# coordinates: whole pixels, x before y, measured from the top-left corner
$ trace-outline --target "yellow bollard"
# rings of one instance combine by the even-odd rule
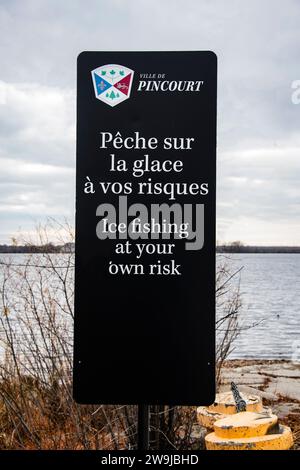
[[[268,411],[259,413],[251,412],[247,411],[228,416],[215,422],[214,425],[214,432],[209,434],[205,437],[205,441],[207,450],[286,450],[292,447],[293,443],[293,438],[292,433],[289,427],[278,425],[278,420],[277,416]]]
[[[269,431],[277,425],[278,420],[277,416],[271,413],[264,413],[242,412],[217,421],[214,423],[214,430],[218,437],[221,437],[227,439],[255,437],[258,436],[264,436]]]
[[[227,392],[223,393],[216,394],[215,402],[211,406],[207,407],[199,406],[197,409],[197,419],[200,425],[205,427],[209,429],[213,429],[215,422],[220,419],[224,418],[229,415],[236,414],[236,407],[235,402],[233,396],[231,392]],[[245,400],[246,404],[246,411],[260,412],[264,410],[261,398],[255,395],[244,395],[242,392],[241,397]],[[266,412],[269,409],[265,408]]]

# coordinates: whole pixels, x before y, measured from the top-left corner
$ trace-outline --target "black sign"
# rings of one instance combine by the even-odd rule
[[[209,404],[214,400],[215,386],[215,215],[216,141],[216,56],[211,52],[82,52],[78,59],[77,172],[76,213],[75,330],[74,377],[74,397],[79,403],[158,404]]]

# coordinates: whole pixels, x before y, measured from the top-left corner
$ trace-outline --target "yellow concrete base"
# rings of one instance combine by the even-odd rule
[[[258,396],[241,394],[242,399],[246,402],[246,412],[236,413],[236,406],[232,392],[217,394],[214,404],[208,407],[197,407],[197,418],[200,425],[215,431],[205,436],[205,441],[207,450],[286,450],[292,447],[293,443],[293,436],[289,427],[278,425],[278,417],[272,413],[271,409],[263,407],[261,398]]]
[[[217,420],[227,417],[225,416],[236,414],[236,407],[232,392],[226,392],[217,394],[215,401],[211,406],[207,407],[201,406],[197,408],[197,418],[200,425],[213,430],[214,424]],[[241,393],[242,398],[246,401],[246,410],[254,412],[261,412],[264,410],[261,398],[255,395],[245,395]]]
[[[279,434],[270,434],[262,436],[227,439],[218,436],[215,432],[208,434],[205,438],[206,446],[207,450],[287,450],[291,448],[293,444],[293,440],[292,433],[289,427],[283,426],[279,426]]]
[[[278,417],[270,412],[262,413],[242,412],[237,414],[228,416],[215,422],[214,426],[214,430],[217,436],[225,439],[246,438],[250,437],[263,436],[272,430],[277,425]]]
[[[215,402],[208,407],[209,411],[218,413],[223,414],[236,414],[236,406],[234,398],[231,391],[222,393],[216,395]],[[261,412],[263,408],[262,401],[260,397],[255,395],[245,395],[241,392],[241,397],[246,403],[246,411]]]

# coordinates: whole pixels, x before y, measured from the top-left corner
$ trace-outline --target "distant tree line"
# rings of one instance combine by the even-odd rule
[[[15,244],[10,245],[4,244],[0,245],[0,253],[70,253],[74,252],[75,243],[68,243],[61,245],[56,245],[52,243],[47,243],[41,245],[27,244],[23,245]]]
[[[300,253],[300,246],[263,246],[245,245],[241,242],[237,241],[230,243],[217,245],[216,250],[219,253]],[[15,244],[10,245],[4,244],[0,245],[0,253],[73,253],[75,249],[75,243],[66,243],[62,245],[56,245],[52,243],[48,243],[40,245],[28,244],[23,245]]]
[[[220,253],[300,253],[300,246],[263,246],[245,245],[239,241],[226,244],[221,244],[217,245],[217,252]]]

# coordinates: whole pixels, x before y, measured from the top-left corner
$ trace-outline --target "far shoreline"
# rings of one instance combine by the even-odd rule
[[[216,245],[216,254],[239,254],[241,253],[245,254],[300,254],[300,246],[268,245],[245,245],[240,242],[234,242],[232,243]],[[44,245],[40,245],[28,244],[24,245],[12,244],[0,244],[0,254],[60,254],[75,253],[75,243],[67,243],[63,245],[58,245],[50,242]]]

